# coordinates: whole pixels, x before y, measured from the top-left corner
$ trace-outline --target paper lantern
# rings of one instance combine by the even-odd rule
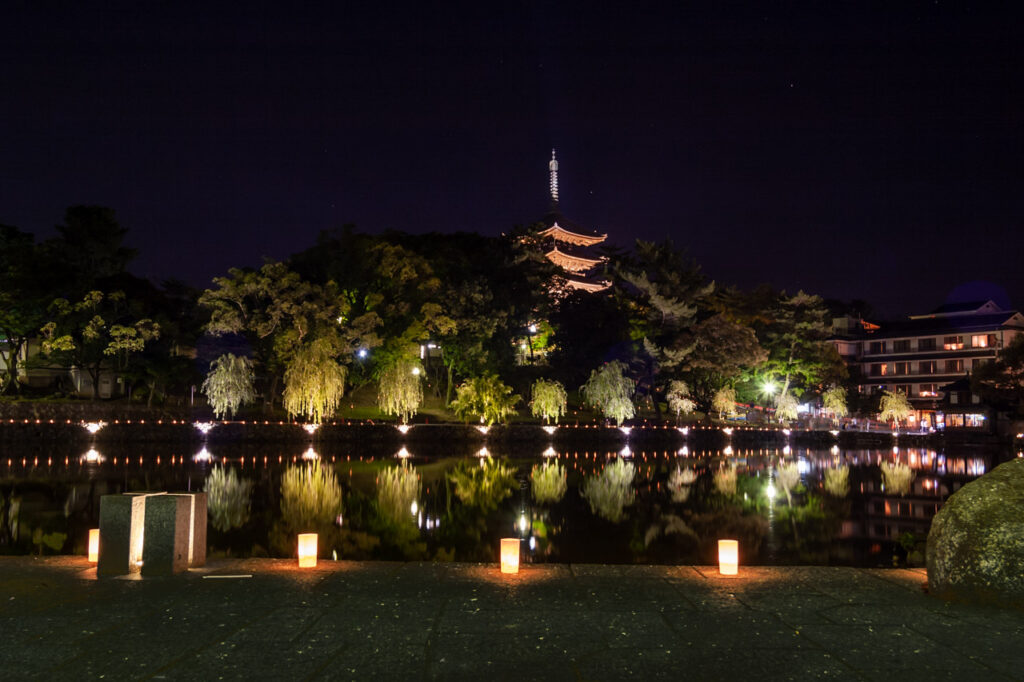
[[[88,541],[88,561],[92,563],[97,563],[99,555],[99,529],[90,529]]]
[[[519,566],[520,544],[519,538],[503,538],[501,541],[501,573],[512,574],[518,573]]]
[[[316,533],[298,534],[298,555],[299,567],[315,567],[317,564],[317,553],[318,537]]]
[[[719,569],[721,575],[738,575],[738,540],[733,540],[723,539],[718,541],[719,553]]]

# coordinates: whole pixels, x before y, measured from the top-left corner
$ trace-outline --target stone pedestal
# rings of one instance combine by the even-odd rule
[[[189,502],[190,533],[188,547],[188,567],[199,567],[205,565],[207,542],[207,495],[204,491],[197,493],[182,493],[173,495],[187,498]]]
[[[148,497],[145,502],[145,540],[143,551],[142,576],[169,575],[185,571],[189,563],[189,543],[192,527],[192,501],[188,495],[159,495]]]
[[[153,495],[148,493],[122,495],[103,495],[100,501],[100,540],[97,576],[112,576],[125,575],[139,570],[139,565],[142,560],[146,503],[146,499]]]

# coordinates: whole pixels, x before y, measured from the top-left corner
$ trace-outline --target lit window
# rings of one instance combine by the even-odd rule
[[[983,334],[981,335],[972,335],[971,340],[971,347],[976,348],[984,348],[988,347],[988,336]]]
[[[945,336],[943,343],[943,348],[946,350],[958,350],[963,349],[964,345],[962,336]]]

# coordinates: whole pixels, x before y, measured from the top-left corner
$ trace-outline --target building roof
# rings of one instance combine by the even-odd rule
[[[968,314],[981,314],[992,313],[1001,311],[1001,309],[993,300],[983,300],[981,301],[975,301],[945,304],[925,314],[911,315],[909,319],[919,319],[939,317],[944,317]]]
[[[568,230],[561,226],[555,221],[550,227],[538,232],[538,236],[545,237],[550,237],[557,241],[568,243],[580,246],[591,246],[602,242],[607,238],[607,234],[582,234]]]
[[[603,262],[603,259],[593,259],[576,256],[566,253],[555,247],[549,251],[545,255],[551,262],[570,272],[584,272]]]
[[[881,324],[879,329],[866,338],[870,340],[935,335],[948,335],[976,332],[993,332],[1004,328],[1024,330],[1024,316],[1016,311],[1001,311],[993,313],[976,313],[930,317],[914,317],[906,320]]]

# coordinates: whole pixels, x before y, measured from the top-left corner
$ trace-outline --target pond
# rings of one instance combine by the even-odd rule
[[[209,490],[210,498],[209,551],[234,556],[294,556],[296,534],[309,530],[320,532],[321,556],[355,559],[495,561],[501,537],[521,537],[524,562],[714,564],[718,538],[738,538],[742,563],[881,566],[922,565],[924,543],[933,516],[950,493],[1016,454],[998,449],[967,448],[938,451],[926,448],[842,449],[838,447],[737,450],[583,450],[498,445],[469,452],[451,449],[356,449],[341,444],[311,443],[307,445],[208,444],[185,452],[181,444],[159,443],[104,445],[103,449],[53,446],[7,447],[0,456],[0,553],[84,553],[88,529],[98,526],[100,496],[125,492]]]

